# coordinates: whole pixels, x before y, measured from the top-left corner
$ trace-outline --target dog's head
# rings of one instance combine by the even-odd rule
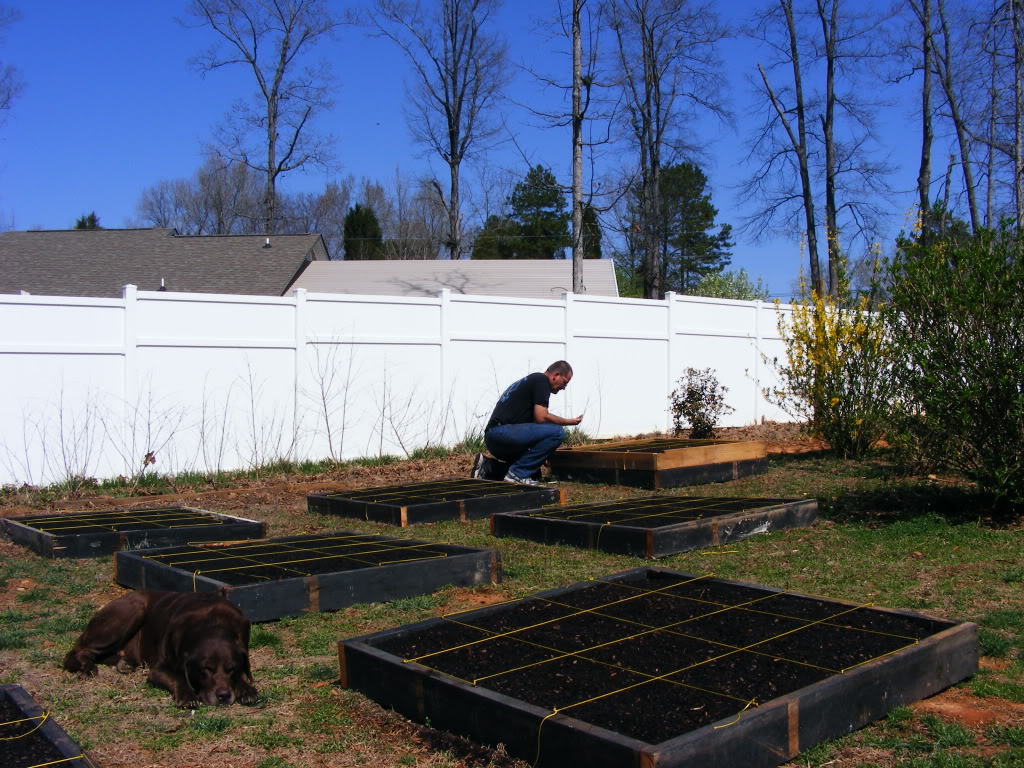
[[[251,689],[252,681],[247,650],[236,633],[228,631],[207,631],[196,633],[183,654],[186,679],[200,701],[208,705],[231,705],[240,697],[245,698],[244,692]]]

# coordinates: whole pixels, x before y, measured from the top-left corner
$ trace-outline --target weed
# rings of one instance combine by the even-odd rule
[[[994,743],[1005,744],[1014,747],[1024,747],[1024,727],[992,726],[986,733],[989,740]]]
[[[269,648],[277,652],[283,650],[283,641],[279,634],[272,629],[261,625],[257,625],[252,627],[250,635],[250,649]]]
[[[981,627],[979,631],[978,640],[979,654],[995,658],[1005,657],[1013,646],[1011,640],[1003,635],[996,632],[985,627]]]
[[[207,735],[214,735],[219,734],[227,730],[232,724],[232,719],[228,716],[220,714],[204,712],[198,712],[190,722],[190,729],[198,734]]]
[[[939,747],[959,747],[970,746],[974,744],[974,737],[971,732],[958,724],[942,720],[934,715],[926,715],[922,718],[922,722]]]

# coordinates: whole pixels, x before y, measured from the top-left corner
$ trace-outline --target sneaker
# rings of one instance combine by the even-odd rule
[[[485,468],[487,460],[483,453],[477,453],[472,465],[470,477],[477,479],[485,479]]]
[[[504,476],[504,481],[509,483],[530,486],[537,486],[541,484],[540,482],[532,478],[522,478],[515,475],[511,472],[509,472]]]

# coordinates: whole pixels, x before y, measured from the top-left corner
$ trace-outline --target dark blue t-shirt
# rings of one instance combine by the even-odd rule
[[[533,408],[535,404],[548,408],[551,391],[550,381],[544,373],[535,372],[511,384],[500,397],[493,411],[485,431],[497,426],[507,424],[534,423]]]

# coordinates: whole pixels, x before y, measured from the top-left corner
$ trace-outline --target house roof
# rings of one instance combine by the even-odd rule
[[[142,290],[159,290],[162,279],[168,291],[260,295],[282,295],[310,260],[327,258],[326,248],[320,234],[269,235],[270,247],[266,247],[267,235],[244,235],[183,236],[170,229],[103,229],[99,230],[17,231],[0,233],[0,293],[25,292],[42,295],[106,297],[120,297],[124,284],[133,284]]]
[[[329,293],[415,296],[435,296],[444,288],[460,294],[556,299],[572,289],[572,261],[568,260],[369,260],[314,262],[297,278],[289,293],[300,287],[312,292]],[[618,293],[613,264],[610,259],[588,259],[583,262],[584,292],[590,295],[616,297]]]

